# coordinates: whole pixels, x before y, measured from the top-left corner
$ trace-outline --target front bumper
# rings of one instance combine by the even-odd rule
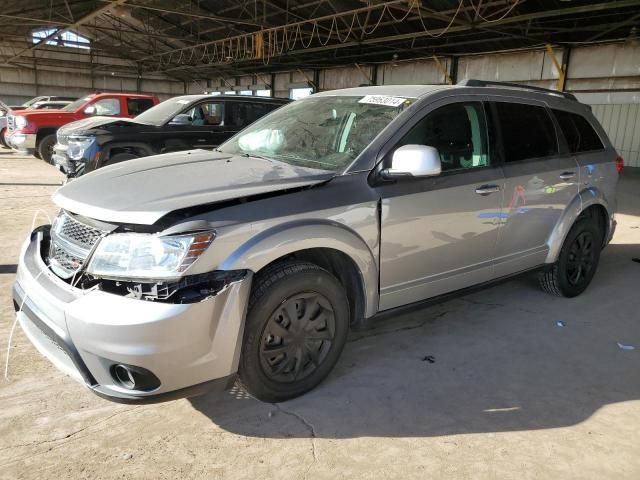
[[[28,134],[17,132],[10,132],[6,137],[6,141],[11,148],[21,153],[32,153],[36,148],[36,134]]]
[[[61,370],[86,385],[101,396],[120,402],[151,402],[191,395],[214,387],[224,388],[229,387],[237,372],[247,303],[252,277],[250,272],[241,280],[230,284],[214,296],[194,304],[174,304],[133,299],[95,289],[83,290],[72,287],[52,273],[45,264],[40,253],[43,234],[37,231],[23,248],[14,287],[14,298],[18,319],[27,336],[37,349]],[[127,389],[112,376],[113,366],[118,363],[147,369],[159,379],[160,385],[152,390]]]
[[[54,152],[52,156],[52,163],[62,172],[69,176],[74,176],[76,172],[76,162],[72,160],[66,155],[67,147],[59,144],[54,145]]]

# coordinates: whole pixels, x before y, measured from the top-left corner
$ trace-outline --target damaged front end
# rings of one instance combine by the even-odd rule
[[[140,300],[181,304],[187,304],[200,302],[212,296],[218,295],[232,283],[240,281],[246,277],[248,272],[244,269],[234,271],[216,271],[203,274],[188,275],[176,281],[169,281],[161,280],[157,281],[113,280],[95,278],[89,274],[83,274],[77,286],[83,289],[98,288],[106,292]]]
[[[126,225],[108,225],[62,211],[52,226],[39,227],[34,231],[22,250],[13,293],[16,314],[24,332],[38,350],[61,370],[85,384],[96,393],[115,401],[145,402],[186,396],[213,388],[228,388],[237,372],[246,311],[252,280],[252,271],[242,270],[188,274],[188,268],[214,239],[214,232],[189,232],[161,237],[157,232],[137,233]],[[110,248],[105,249],[103,241],[118,236],[118,242],[105,242]],[[145,268],[151,271],[149,278],[140,278]],[[119,277],[109,274],[114,272],[124,274]]]
[[[75,287],[84,290],[96,288],[106,292],[140,300],[166,302],[182,304],[199,302],[220,292],[230,284],[246,277],[247,271],[217,271],[188,275],[187,270],[211,244],[215,238],[215,231],[182,232],[165,236],[154,233],[139,233],[132,231],[130,227],[108,224],[75,216],[63,210],[58,216],[49,231],[43,231],[47,245],[41,251],[49,253],[43,259],[55,274]]]

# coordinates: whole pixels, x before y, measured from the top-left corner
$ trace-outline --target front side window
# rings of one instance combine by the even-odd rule
[[[553,113],[556,118],[566,140],[571,154],[598,150],[602,150],[604,147],[599,137],[593,128],[585,118],[580,115],[565,111],[553,110]]]
[[[447,105],[439,108],[429,113],[421,120],[402,138],[397,146],[413,144],[431,146],[437,149],[440,155],[442,167],[442,171],[447,171],[483,167],[489,165],[486,121],[482,102],[466,102]]]
[[[120,103],[119,99],[111,98],[97,100],[93,105],[94,109],[95,107],[94,115],[101,116],[111,116],[120,114]]]
[[[224,116],[224,103],[220,102],[209,102],[205,103],[200,103],[185,113],[191,118],[191,125],[196,126],[217,126],[223,124]]]
[[[558,154],[558,145],[554,125],[545,107],[518,103],[497,102],[495,103],[502,135],[502,139],[505,157],[505,162],[509,163],[528,159],[549,157]]]
[[[289,104],[261,118],[221,146],[218,150],[231,154],[245,154],[265,157],[293,165],[337,172],[343,172],[387,125],[405,108],[412,103],[414,99],[369,95],[371,96],[327,96],[306,98]]]

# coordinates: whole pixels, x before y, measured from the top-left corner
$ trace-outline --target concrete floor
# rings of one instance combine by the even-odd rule
[[[613,243],[602,254],[600,269],[587,293],[570,300],[550,297],[539,290],[534,277],[521,279],[392,319],[368,331],[354,334],[334,372],[319,388],[299,399],[278,405],[260,403],[238,391],[149,406],[124,406],[104,401],[61,373],[40,356],[17,328],[12,344],[8,380],[0,380],[0,478],[84,478],[331,479],[407,478],[640,479],[640,264],[631,261],[640,255],[640,174],[626,173],[620,181],[618,230]],[[56,210],[49,198],[62,178],[53,168],[38,160],[6,153],[0,154],[0,348],[3,368],[9,330],[14,319],[10,291],[20,244],[30,230],[35,210],[52,216]],[[621,350],[616,342],[636,346],[636,350]],[[46,223],[42,215],[35,224]]]

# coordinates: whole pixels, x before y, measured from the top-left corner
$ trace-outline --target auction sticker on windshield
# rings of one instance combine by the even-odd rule
[[[360,99],[358,103],[374,104],[379,105],[383,105],[391,107],[398,107],[403,104],[407,100],[404,98],[402,98],[384,95],[368,95]]]

